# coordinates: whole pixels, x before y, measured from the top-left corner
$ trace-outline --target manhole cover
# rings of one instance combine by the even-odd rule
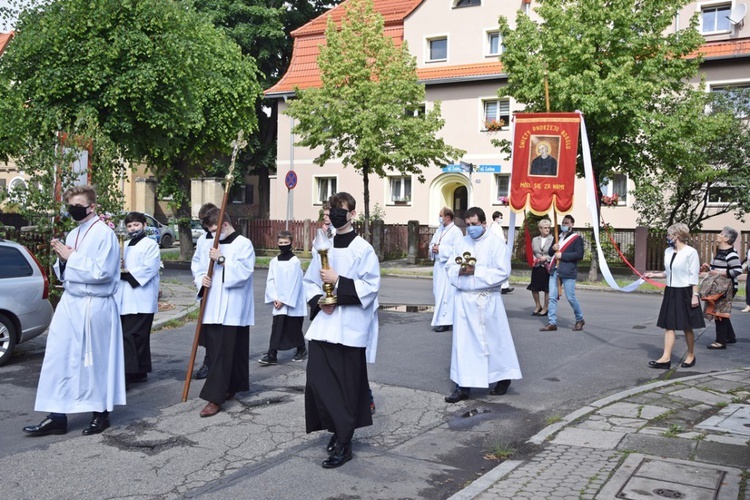
[[[685,495],[679,491],[668,489],[662,488],[658,488],[653,490],[654,494],[660,497],[667,498],[678,499],[685,498]]]

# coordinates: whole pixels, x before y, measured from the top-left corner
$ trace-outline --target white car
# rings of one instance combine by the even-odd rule
[[[27,248],[19,244],[0,238],[0,367],[8,362],[12,356],[16,345],[41,335],[48,327],[52,319],[53,309],[49,300],[49,281],[39,262]]]

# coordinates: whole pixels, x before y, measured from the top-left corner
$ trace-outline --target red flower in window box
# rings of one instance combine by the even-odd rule
[[[484,126],[487,131],[499,131],[505,126],[505,122],[502,118],[498,120],[492,119],[484,121]]]

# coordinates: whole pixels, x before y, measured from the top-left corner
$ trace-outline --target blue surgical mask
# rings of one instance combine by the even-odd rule
[[[676,243],[676,241],[667,237],[666,240],[668,246],[674,248]]]
[[[439,226],[443,226],[444,224],[444,218],[439,216],[438,221]]]
[[[484,228],[481,224],[477,226],[467,226],[467,232],[471,237],[471,238],[476,240],[477,239],[481,237],[484,232]]]
[[[560,231],[563,233],[566,233],[570,231],[570,227],[565,225],[561,225],[560,227]]]

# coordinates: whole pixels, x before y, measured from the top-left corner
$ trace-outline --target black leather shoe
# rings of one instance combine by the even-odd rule
[[[327,452],[330,453],[334,452],[336,448],[338,443],[337,439],[337,435],[334,433],[330,439],[328,444],[327,447]]]
[[[437,332],[444,332],[448,331],[452,329],[451,326],[447,325],[442,325],[434,328],[434,331]]]
[[[495,386],[490,392],[491,395],[503,395],[507,393],[507,389],[511,384],[511,380],[507,379],[503,380],[497,382]]]
[[[49,434],[67,434],[67,421],[53,420],[49,418],[45,418],[39,425],[27,426],[23,428],[24,432],[32,436],[45,436]]]
[[[694,357],[692,361],[692,362],[689,363],[683,362],[681,365],[682,368],[689,368],[695,366],[696,361],[696,357]]]
[[[203,364],[194,377],[197,380],[201,380],[207,378],[209,370],[209,367],[205,364]]]
[[[88,427],[83,430],[82,433],[84,435],[93,435],[98,434],[102,432],[110,426],[110,421],[108,416],[104,415],[96,415],[92,420]]]
[[[501,289],[501,294],[506,294],[510,293],[514,291],[514,287],[508,287],[510,288]]]
[[[346,445],[338,445],[333,453],[325,460],[322,463],[323,468],[336,468],[341,466],[348,461],[352,459],[351,444]]]
[[[469,399],[469,391],[461,388],[457,388],[451,395],[445,397],[445,401],[449,403],[456,403],[462,400]]]
[[[650,361],[649,362],[649,366],[650,368],[659,369],[670,369],[671,367],[671,361],[665,362],[652,361],[654,360]]]

